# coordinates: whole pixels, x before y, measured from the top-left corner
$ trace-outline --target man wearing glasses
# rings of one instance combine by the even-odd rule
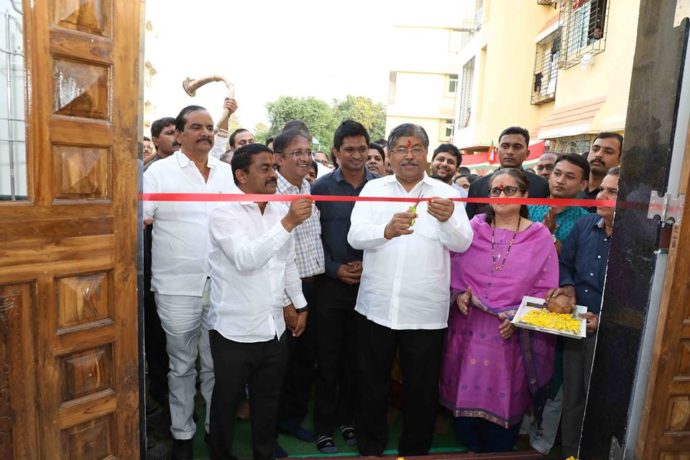
[[[422,127],[414,124],[402,124],[390,133],[388,154],[394,174],[367,182],[359,196],[421,198],[431,198],[431,201],[395,202],[356,202],[352,213],[348,242],[355,249],[363,250],[363,269],[356,303],[359,380],[359,396],[356,419],[357,445],[361,456],[381,456],[387,444],[387,413],[392,363],[398,349],[402,371],[404,404],[403,429],[398,445],[399,456],[427,455],[431,446],[438,396],[438,377],[450,302],[450,251],[463,252],[470,246],[473,234],[463,207],[456,205],[451,199],[460,195],[451,186],[427,176],[428,136]]]
[[[279,415],[278,430],[306,442],[314,442],[316,438],[314,433],[301,427],[301,423],[307,412],[307,406],[311,393],[311,387],[314,380],[314,363],[316,359],[314,329],[310,320],[303,335],[299,337],[288,336],[289,360],[283,384]],[[306,132],[301,129],[289,129],[276,136],[273,145],[278,168],[277,179],[277,194],[294,195],[311,195],[311,189],[306,177],[313,161],[310,141]],[[308,307],[313,308],[315,277],[325,272],[323,247],[321,237],[320,215],[316,206],[312,206],[312,216],[295,229],[295,245],[297,266],[302,282],[302,290],[307,301]],[[306,310],[299,313],[289,306],[285,311],[287,322],[294,321],[304,322],[308,319]]]
[[[501,168],[522,168],[523,163],[529,155],[529,132],[523,128],[514,126],[504,129],[499,137],[498,154]],[[547,181],[543,178],[524,169],[524,172],[528,180],[528,196],[531,198],[546,198],[549,194],[549,189]],[[469,189],[468,198],[474,198],[487,197],[489,190],[489,183],[491,174],[488,174],[473,182]],[[484,212],[483,209],[487,205],[483,203],[467,203],[466,209],[468,217],[471,218],[476,214]]]

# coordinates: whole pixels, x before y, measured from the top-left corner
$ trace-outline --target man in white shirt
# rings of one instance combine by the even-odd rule
[[[314,442],[316,438],[315,433],[300,426],[308,411],[308,404],[314,379],[314,371],[316,359],[314,321],[308,321],[306,332],[299,337],[288,337],[289,361],[282,390],[279,417],[278,430],[306,442]],[[276,162],[279,166],[277,177],[277,194],[294,195],[310,195],[311,189],[306,177],[312,162],[311,142],[308,138],[308,134],[298,129],[292,129],[280,133],[273,142]],[[316,276],[325,272],[323,245],[321,238],[320,215],[318,209],[314,206],[310,217],[294,231],[297,268],[302,282],[302,289],[312,314],[314,313],[314,289]]]
[[[214,381],[213,366],[205,321],[208,310],[208,295],[210,287],[208,218],[216,203],[212,202],[162,202],[146,201],[144,205],[144,219],[147,224],[153,222],[152,265],[152,286],[161,324],[166,334],[166,347],[170,363],[168,376],[171,431],[174,440],[173,459],[192,459],[192,441],[196,428],[193,417],[196,388],[196,358],[200,357],[201,392],[206,401],[208,414]],[[176,138],[181,148],[173,154],[152,164],[144,175],[144,193],[236,193],[237,189],[232,180],[231,167],[208,154],[213,146],[214,127],[210,114],[201,106],[188,106],[182,110],[175,120]],[[205,428],[208,433],[209,418],[207,414]]]
[[[214,211],[210,220],[211,251],[210,256],[212,287],[208,324],[216,381],[211,408],[210,445],[212,459],[234,460],[233,451],[235,414],[244,388],[248,383],[252,432],[253,456],[255,460],[274,459],[276,444],[276,426],[281,385],[287,361],[286,323],[293,336],[300,336],[306,325],[306,301],[302,293],[301,282],[295,261],[293,230],[311,216],[313,202],[309,198],[294,200],[288,208],[280,202],[237,202],[224,204]],[[234,179],[241,192],[249,194],[274,194],[277,187],[273,153],[263,144],[249,144],[237,150],[232,159]]]
[[[431,445],[438,395],[438,377],[450,299],[450,251],[463,252],[470,246],[473,234],[463,206],[457,206],[449,198],[458,197],[458,192],[448,185],[428,177],[425,172],[427,168],[428,137],[422,126],[404,123],[390,133],[388,155],[395,175],[368,181],[359,196],[427,198],[432,200],[415,203],[357,202],[352,213],[348,241],[353,248],[364,250],[363,269],[355,310],[359,313],[358,326],[360,389],[356,420],[358,450],[362,456],[381,456],[387,444],[387,421],[388,395],[395,352],[399,350],[402,374],[404,406],[403,429],[398,446],[399,456],[426,455]]]

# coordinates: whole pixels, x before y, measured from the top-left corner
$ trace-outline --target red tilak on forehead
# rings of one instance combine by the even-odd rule
[[[407,148],[410,148],[412,144],[412,142],[409,138],[406,145]]]

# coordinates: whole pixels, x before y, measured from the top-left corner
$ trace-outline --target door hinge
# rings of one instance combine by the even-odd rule
[[[673,196],[668,193],[660,197],[656,190],[652,190],[651,192],[647,215],[648,219],[654,219],[658,217],[662,225],[662,226],[675,224],[680,222],[682,216],[685,196],[684,194]]]

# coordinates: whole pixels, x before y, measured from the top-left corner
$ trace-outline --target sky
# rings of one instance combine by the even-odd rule
[[[423,9],[417,0],[351,0],[344,2],[329,0],[250,0],[241,2],[225,0],[146,0],[146,17],[153,26],[153,32],[146,35],[145,55],[157,71],[151,90],[146,90],[145,97],[155,106],[154,117],[174,116],[186,105],[197,104],[208,108],[215,120],[221,114],[223,99],[228,92],[222,82],[210,83],[199,89],[194,98],[188,97],[181,87],[185,77],[198,78],[214,74],[221,75],[234,84],[238,108],[236,115],[243,127],[253,129],[257,122],[267,123],[265,104],[282,96],[304,97],[315,96],[329,103],[335,98],[342,99],[348,94],[368,97],[377,102],[385,103],[388,96],[389,65],[387,59],[391,45],[389,38],[392,25],[403,23],[439,23],[449,18],[449,9],[457,11],[459,3],[476,0],[425,0]],[[410,50],[412,54],[424,50]]]

